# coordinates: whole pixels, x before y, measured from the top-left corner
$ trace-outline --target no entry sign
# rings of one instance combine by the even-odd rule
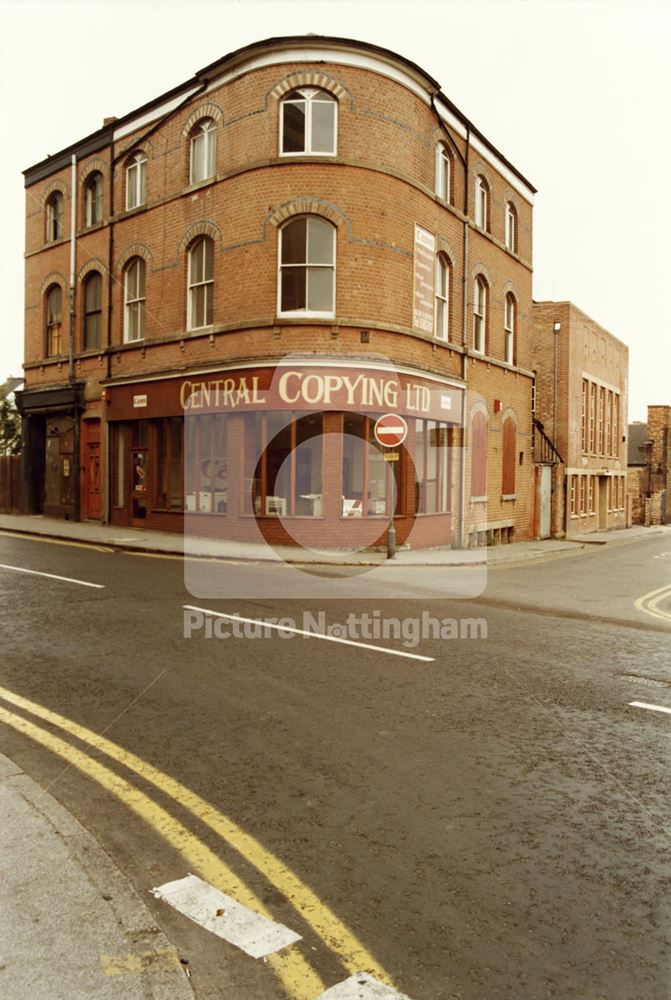
[[[396,447],[400,445],[405,441],[408,430],[408,426],[406,420],[401,416],[393,414],[386,414],[377,419],[374,429],[375,437],[378,443],[386,447]]]

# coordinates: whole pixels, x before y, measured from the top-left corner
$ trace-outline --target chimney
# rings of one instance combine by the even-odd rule
[[[105,127],[109,125],[118,120],[116,116],[112,116],[108,117],[103,118],[103,127]]]

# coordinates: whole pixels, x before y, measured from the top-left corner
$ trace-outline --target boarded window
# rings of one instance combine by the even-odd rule
[[[508,417],[503,423],[503,446],[502,469],[502,491],[503,495],[511,495],[515,493],[516,448],[516,428],[515,423],[512,417]]]

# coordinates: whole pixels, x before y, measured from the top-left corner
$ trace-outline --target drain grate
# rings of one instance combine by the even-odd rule
[[[626,674],[618,675],[620,678],[630,682],[645,686],[656,688],[667,688],[671,687],[671,682],[635,675]]]

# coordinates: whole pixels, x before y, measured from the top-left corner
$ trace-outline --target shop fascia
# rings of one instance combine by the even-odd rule
[[[229,411],[260,407],[270,408],[305,407],[338,410],[373,410],[398,411],[425,417],[431,416],[452,422],[458,420],[460,388],[444,386],[431,386],[397,376],[375,376],[367,373],[323,372],[296,368],[281,371],[269,386],[263,386],[264,379],[258,375],[237,375],[200,381],[185,380],[181,383],[179,393],[180,405],[185,413],[200,411]]]

